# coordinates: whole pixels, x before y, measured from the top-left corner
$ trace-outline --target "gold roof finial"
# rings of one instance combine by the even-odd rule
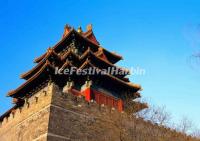
[[[88,24],[87,27],[87,31],[93,30],[92,29],[92,24]]]
[[[81,26],[79,26],[77,31],[79,32],[77,33],[82,33],[82,29]]]

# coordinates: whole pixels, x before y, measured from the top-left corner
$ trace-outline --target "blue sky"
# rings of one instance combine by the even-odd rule
[[[95,1],[87,0],[74,0],[42,1],[38,0],[20,1],[0,0],[0,53],[1,51],[0,60],[1,67],[0,72],[0,115],[11,106],[11,99],[4,96],[8,91],[17,87],[25,81],[19,79],[19,75],[33,67],[33,59],[46,51],[49,46],[52,46],[61,38],[64,26],[67,23],[77,28],[80,24],[84,30],[87,24],[92,23],[93,25],[95,34],[101,45],[110,50],[118,53],[124,56],[124,60],[118,64],[121,66],[132,67],[138,66],[146,70],[145,76],[131,76],[132,82],[141,84],[144,89],[142,93],[143,97],[150,99],[154,104],[161,105],[166,105],[167,109],[172,113],[174,119],[178,119],[182,116],[187,116],[194,121],[200,127],[200,114],[199,110],[200,104],[200,91],[199,87],[200,77],[200,65],[194,62],[198,61],[191,57],[200,50],[200,10],[199,8],[200,2],[192,0],[185,1],[181,0],[152,1],[132,0],[128,1],[124,0],[114,0],[116,1],[106,0]]]

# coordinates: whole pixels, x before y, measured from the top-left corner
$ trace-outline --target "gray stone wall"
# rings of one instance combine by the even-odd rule
[[[14,114],[10,114],[9,118],[4,118],[4,119],[0,128],[0,141],[46,141],[47,139],[47,135],[49,119],[50,110],[50,106],[52,95],[52,85],[41,90],[29,99],[27,100],[25,104],[22,108],[18,108]]]
[[[17,109],[14,115],[10,115],[8,119],[5,118],[0,128],[0,141],[199,141],[185,135],[160,126],[154,125],[141,119],[134,118],[129,116],[124,113],[120,113],[112,107],[107,107],[103,105],[99,105],[94,102],[87,103],[83,97],[76,97],[71,94],[63,93],[57,86],[52,83],[52,84],[37,93],[28,100],[29,104],[25,104],[21,109]]]

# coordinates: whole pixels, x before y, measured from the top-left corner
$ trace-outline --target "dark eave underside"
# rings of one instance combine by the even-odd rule
[[[57,55],[53,50],[52,53],[46,53],[45,59],[44,57],[34,68],[27,72],[21,75],[21,78],[26,79],[26,80],[33,76],[43,65],[49,57],[53,55],[57,57],[58,58],[62,58],[58,60],[62,61],[66,60],[66,58],[70,55],[72,55],[79,60],[79,62],[86,60],[90,55],[91,58],[92,56],[91,61],[97,65],[98,64],[101,69],[105,69],[109,67],[115,67],[113,68],[118,69],[125,72],[125,74],[120,76],[122,78],[128,74],[130,73],[122,68],[120,68],[116,66],[104,59],[99,57],[90,50],[90,48],[87,48],[89,49],[84,52],[86,53],[84,53],[80,56],[77,55],[70,50],[67,51],[63,56],[59,57],[58,53]]]

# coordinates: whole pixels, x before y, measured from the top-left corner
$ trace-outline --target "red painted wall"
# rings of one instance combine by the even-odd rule
[[[103,104],[108,106],[113,107],[119,110],[120,112],[123,111],[123,101],[120,99],[116,99],[113,97],[105,94],[96,90],[90,88],[88,88],[86,89],[82,92],[83,97],[84,95],[86,100],[86,101],[90,102],[88,101],[92,100],[92,98],[99,104]]]

